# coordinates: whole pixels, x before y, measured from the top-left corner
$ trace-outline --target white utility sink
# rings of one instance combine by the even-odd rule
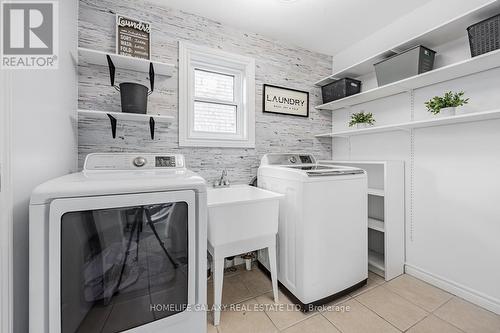
[[[284,195],[247,185],[233,185],[229,187],[208,189],[208,243],[214,247],[225,244],[276,234],[278,230],[279,199]]]

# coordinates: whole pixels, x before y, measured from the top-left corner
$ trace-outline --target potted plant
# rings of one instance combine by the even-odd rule
[[[456,114],[456,108],[463,105],[468,104],[469,98],[464,98],[464,92],[462,91],[455,93],[450,91],[445,93],[443,97],[436,96],[424,103],[428,111],[435,115],[439,115],[452,116]]]
[[[375,122],[372,112],[366,113],[363,111],[360,112],[351,114],[351,119],[349,123],[349,127],[352,127],[356,125],[357,128],[365,128],[371,126],[373,126]]]

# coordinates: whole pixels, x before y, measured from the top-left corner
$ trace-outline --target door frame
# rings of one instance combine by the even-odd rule
[[[9,333],[13,332],[13,229],[13,199],[11,182],[11,135],[12,131],[11,127],[12,97],[12,72],[7,70],[1,70],[2,74],[0,78],[0,166],[0,270],[0,333]]]

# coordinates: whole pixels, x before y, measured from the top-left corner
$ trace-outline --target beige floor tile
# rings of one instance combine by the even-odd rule
[[[305,313],[301,311],[280,291],[279,294],[279,303],[277,304],[274,303],[273,292],[267,293],[256,298],[259,304],[267,305],[266,313],[278,329],[282,330],[291,326],[318,313],[314,311]]]
[[[257,307],[256,308],[257,303],[255,299],[251,299],[251,300],[238,304],[238,308],[234,310],[230,309],[222,312],[220,324],[217,329],[221,333],[276,333],[278,331],[266,314]]]
[[[446,302],[451,299],[452,295],[444,291],[418,279],[406,274],[404,274],[386,283],[385,287],[406,299],[430,312],[435,310]]]
[[[319,314],[318,314],[296,324],[281,332],[286,333],[305,333],[303,332],[310,333],[342,333],[338,329],[333,326],[328,320]]]
[[[343,306],[343,310],[334,312],[324,312],[323,315],[339,329],[344,333],[399,333],[399,330],[380,317],[375,313],[354,299],[351,299],[340,305]]]
[[[272,284],[270,279],[258,268],[254,266],[250,272],[245,270],[241,272],[239,276],[245,285],[253,296],[258,296],[273,290],[272,289]]]
[[[242,280],[239,274],[238,275],[224,276],[223,284],[222,303],[225,304],[233,304],[241,302],[249,299],[253,297],[251,292],[248,289],[245,284]],[[213,296],[214,298],[213,289],[213,282],[209,280],[207,287],[207,303],[211,306],[213,303]]]
[[[385,283],[385,279],[376,274],[369,271],[368,273],[368,277],[367,284],[364,286],[354,291],[349,294],[351,297],[355,297],[367,291],[372,289],[377,286],[382,284]]]
[[[411,333],[434,333],[432,332],[441,333],[462,333],[464,332],[448,323],[440,319],[433,315],[430,315],[412,327],[406,332]]]
[[[382,285],[360,295],[356,299],[396,327],[404,331],[422,319],[428,314],[427,312],[398,295],[389,290]]]
[[[346,295],[346,296],[341,297],[331,302],[319,307],[319,311],[322,312],[326,312],[337,311],[338,309],[338,305],[345,302],[350,299],[351,299],[350,295]]]
[[[453,297],[450,301],[433,313],[440,318],[469,333],[496,333],[500,332],[500,316],[479,307],[459,298]]]

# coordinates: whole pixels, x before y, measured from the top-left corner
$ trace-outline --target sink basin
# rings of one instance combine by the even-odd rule
[[[208,241],[213,247],[268,235],[276,234],[278,230],[278,224],[279,202],[283,195],[247,185],[238,185],[225,188],[218,188],[208,189],[207,195],[208,201]]]

